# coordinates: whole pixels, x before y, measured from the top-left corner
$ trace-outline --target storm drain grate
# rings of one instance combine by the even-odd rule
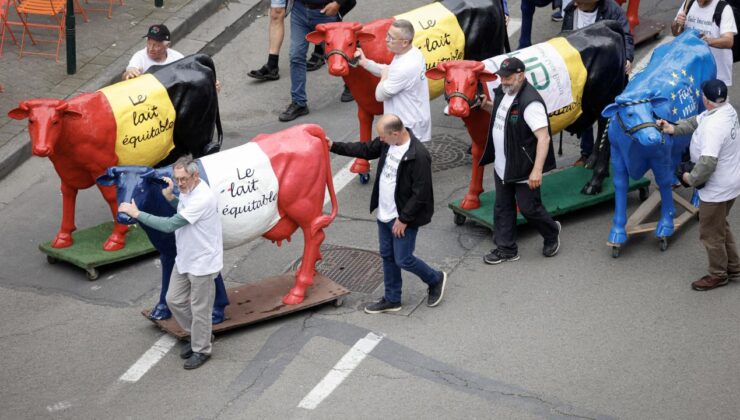
[[[315,266],[319,272],[354,293],[360,293],[371,294],[383,281],[382,259],[378,253],[361,249],[326,244],[321,246],[321,252],[323,259]],[[287,272],[296,271],[301,263],[300,258],[291,265]]]
[[[437,172],[472,163],[472,156],[466,152],[470,146],[469,143],[449,134],[437,134],[432,136],[431,142],[425,144],[432,157],[432,172]]]

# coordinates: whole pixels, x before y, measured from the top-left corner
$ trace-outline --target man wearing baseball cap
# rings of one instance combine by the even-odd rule
[[[516,236],[517,205],[529,224],[535,228],[544,238],[543,254],[547,257],[556,256],[560,247],[560,223],[553,220],[542,204],[540,192],[543,173],[555,169],[555,161],[546,106],[540,94],[526,80],[524,63],[516,57],[510,57],[503,60],[496,74],[501,78],[501,85],[495,89],[493,101],[487,99],[482,102],[481,108],[491,113],[488,137],[480,164],[485,165],[493,162],[496,194],[494,209],[494,241],[496,248],[483,258],[487,265],[519,260]]]
[[[726,84],[717,78],[703,82],[701,86],[703,94],[702,99],[706,110],[698,115],[678,122],[675,126],[663,120],[657,120],[658,126],[666,133],[678,136],[692,134],[689,150],[691,162],[679,165],[676,174],[683,185],[697,188],[700,200],[699,211],[700,237],[708,256],[708,274],[693,282],[692,289],[699,291],[705,291],[726,285],[729,280],[740,280],[740,262],[733,234],[730,228],[727,218],[736,198],[740,193],[740,125],[736,111],[727,101],[728,90]]]
[[[148,70],[150,66],[168,64],[183,58],[183,54],[173,49],[169,48],[170,42],[170,30],[163,24],[157,24],[149,27],[147,34],[143,37],[147,39],[146,48],[138,51],[132,57],[122,78],[124,81],[139,76]]]

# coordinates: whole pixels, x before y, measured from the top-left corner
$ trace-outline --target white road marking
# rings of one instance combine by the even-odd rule
[[[354,160],[354,159],[349,162],[333,176],[333,183],[336,195],[353,179],[357,179],[358,175],[351,172],[350,173],[350,169]],[[330,202],[330,197],[327,190],[325,196],[324,206],[325,205]]]
[[[119,379],[120,381],[129,382],[136,382],[144,376],[148,370],[158,363],[158,361],[176,344],[177,339],[172,336],[165,334],[130,367]]]
[[[633,64],[631,73],[630,78],[641,71],[647,66],[648,62],[652,56],[654,50],[660,46],[672,41],[676,37],[670,36],[666,36],[652,49],[651,49],[649,53],[644,56],[635,63]]]
[[[332,369],[306,396],[298,405],[298,407],[310,410],[314,409],[340,385],[349,375],[375,347],[384,337],[371,332],[365,337],[359,340],[337,363]]]
[[[517,18],[510,18],[509,25],[508,23],[507,29],[507,33],[509,37],[513,36],[520,30],[521,26],[521,19]]]
[[[65,410],[72,407],[72,406],[71,402],[67,401],[62,401],[51,405],[50,405],[46,407],[47,411],[51,413],[59,411]]]

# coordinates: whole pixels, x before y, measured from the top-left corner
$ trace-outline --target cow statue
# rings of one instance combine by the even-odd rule
[[[673,136],[661,133],[656,124],[656,118],[672,121],[688,118],[704,111],[700,86],[703,81],[715,78],[716,66],[709,48],[696,31],[688,29],[671,42],[656,48],[646,68],[632,78],[623,93],[616,98],[615,102],[604,109],[602,115],[608,119],[608,134],[611,144],[611,159],[615,192],[615,212],[608,240],[610,244],[618,246],[628,240],[626,231],[628,176],[634,179],[642,177],[648,169],[652,170],[661,198],[661,213],[655,232],[656,237],[664,239],[673,235],[675,210],[672,195],[672,187],[677,181],[674,171],[690,141],[690,136]]]
[[[106,169],[115,165],[166,165],[174,162],[178,157],[189,153],[197,157],[219,150],[222,138],[215,81],[215,67],[210,57],[200,54],[187,57],[165,66],[153,66],[148,73],[134,79],[114,84],[93,93],[86,93],[67,100],[55,99],[33,99],[24,101],[8,113],[9,117],[20,120],[27,118],[33,154],[51,160],[61,181],[62,203],[62,220],[60,230],[50,244],[55,248],[64,248],[73,245],[72,233],[75,229],[75,208],[77,192],[95,185],[96,177],[105,173]],[[128,227],[117,222],[102,248],[112,252],[123,248]],[[115,217],[117,209],[114,187],[98,186]],[[218,138],[213,140],[214,126],[218,129]]]
[[[127,167],[111,167],[96,180],[98,184],[108,187],[118,186],[119,190],[129,192],[140,210],[156,216],[170,217],[177,212],[164,197],[159,190],[152,188],[135,188],[137,182],[141,179],[147,179],[164,187],[168,184],[161,179],[166,176],[172,178],[171,166],[157,169],[141,166],[131,166]],[[160,254],[161,276],[161,288],[159,300],[147,317],[152,320],[164,320],[172,316],[166,302],[166,296],[177,253],[174,233],[166,233],[152,228],[144,224],[140,224],[150,241]],[[222,276],[220,273],[215,279],[216,290],[214,306],[212,314],[212,323],[217,324],[223,321],[225,316],[225,308],[229,302]],[[120,213],[117,218],[128,224],[135,222],[131,217],[124,213]]]
[[[394,17],[376,20],[363,25],[358,22],[343,22],[320,24],[316,26],[316,30],[306,36],[308,41],[316,44],[326,42],[328,70],[331,75],[342,77],[354,96],[358,109],[357,113],[360,127],[360,141],[369,141],[372,137],[372,124],[374,116],[383,114],[383,104],[375,99],[375,90],[380,79],[357,64],[355,53],[359,44],[367,58],[382,64],[389,64],[394,56],[388,49],[385,40],[387,30],[396,19],[406,19],[412,23],[415,30],[414,45],[420,49],[427,63],[427,69],[432,68],[441,62],[466,58],[474,60],[480,60],[506,52],[507,35],[505,30],[503,9],[500,0],[442,0]],[[369,181],[369,161],[356,158],[351,168],[352,172],[361,174],[361,182]],[[439,96],[443,90],[442,83],[430,81],[430,99]]]
[[[539,91],[545,102],[549,115],[552,134],[565,130],[572,132],[581,132],[598,120],[598,138],[602,137],[606,120],[599,119],[598,111],[613,101],[623,89],[627,79],[624,73],[625,54],[622,28],[618,23],[611,21],[602,21],[595,24],[522,50],[491,58],[481,62],[468,60],[444,62],[427,71],[428,79],[445,80],[445,97],[448,102],[448,113],[463,119],[472,141],[472,173],[468,191],[459,206],[464,209],[475,209],[480,207],[480,195],[483,191],[483,168],[479,165],[490,129],[490,113],[479,108],[479,95],[493,98],[493,89],[499,85],[495,72],[506,56],[516,56],[525,63],[527,80]],[[609,156],[598,155],[596,161],[593,178],[584,186],[583,193],[595,194],[601,191],[601,183],[608,174]]]
[[[328,147],[324,130],[315,124],[298,125],[276,133],[259,135],[247,144],[197,159],[200,176],[218,196],[218,209],[222,222],[224,249],[232,248],[262,236],[281,245],[282,240],[289,240],[298,227],[302,229],[304,240],[303,256],[293,288],[283,298],[284,304],[297,304],[303,301],[306,289],[313,283],[316,262],[321,259],[320,246],[326,236],[323,231],[337,215],[337,202],[333,184]],[[116,185],[119,202],[129,202],[139,194],[160,194],[164,184],[160,177],[161,172],[134,167],[115,167],[108,171],[111,177],[102,177],[99,182]],[[332,210],[330,216],[322,213],[326,189],[328,189]],[[135,222],[119,212],[118,222],[128,224]],[[122,181],[133,176],[135,181]]]

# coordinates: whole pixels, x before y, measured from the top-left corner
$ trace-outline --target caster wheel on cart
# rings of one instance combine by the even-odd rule
[[[369,183],[370,178],[370,174],[368,173],[362,173],[360,174],[359,175],[359,179],[360,183],[364,185]]]
[[[342,297],[336,299],[332,302],[334,306],[335,307],[339,308],[339,307],[343,306],[344,302],[344,298]]]
[[[58,260],[57,258],[50,255],[47,255],[46,257],[48,265],[49,264],[55,264],[59,261]]]
[[[90,281],[94,281],[95,280],[99,277],[99,273],[97,269],[93,268],[90,268],[86,270],[87,279]]]
[[[620,254],[621,248],[622,247],[615,246],[613,247],[612,248],[612,257],[614,258],[618,258]]]
[[[646,200],[648,198],[649,194],[649,188],[647,187],[642,187],[640,188],[639,189],[639,200],[642,202]]]
[[[454,223],[459,226],[464,224],[466,220],[466,216],[456,213],[454,215]]]
[[[668,247],[668,239],[665,237],[661,237],[660,240],[660,249],[661,251],[665,251]]]

